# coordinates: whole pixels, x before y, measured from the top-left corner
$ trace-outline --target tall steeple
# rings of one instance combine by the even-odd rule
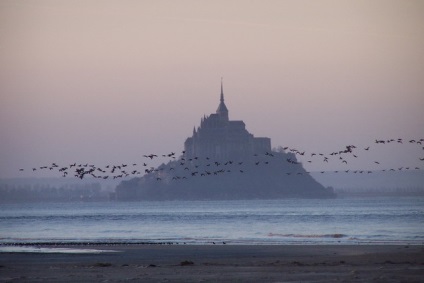
[[[221,78],[221,93],[220,102],[224,102],[223,86],[222,76]]]
[[[228,110],[224,102],[223,84],[222,79],[221,77],[221,90],[220,99],[220,103],[216,112],[220,117],[222,120],[227,121],[229,120],[228,111]]]

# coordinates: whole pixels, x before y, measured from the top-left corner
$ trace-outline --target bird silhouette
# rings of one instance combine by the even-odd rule
[[[200,176],[205,177],[213,175],[214,176],[224,173],[238,172],[244,173],[249,166],[247,160],[243,160],[235,162],[234,160],[216,160],[206,164],[201,160],[210,160],[210,157],[199,157],[197,156],[185,159],[183,155],[174,161],[171,161],[175,156],[175,151],[162,155],[162,157],[169,157],[171,162],[175,162],[172,167],[162,167],[146,169],[144,174],[153,174],[154,178],[164,179],[159,177],[162,171],[166,169],[167,174],[172,171],[176,174],[180,174],[183,170],[187,172],[181,176],[177,176],[171,175],[166,178],[176,180],[187,179],[187,177],[195,177]],[[76,162],[63,166],[54,162],[49,166],[32,167],[32,172],[41,171],[46,169],[53,170],[58,170],[63,178],[69,174],[69,169],[76,168],[74,176],[82,179],[86,177],[100,178],[104,179],[111,178],[123,178],[132,175],[142,174],[136,167],[139,163],[131,163],[135,170],[124,171],[128,164],[123,163],[116,165],[111,164],[101,167],[88,163],[76,165]],[[345,164],[348,164],[345,154],[350,154],[355,158],[359,158],[355,151],[357,147],[353,145],[347,145],[344,149],[331,152],[329,155],[314,152],[307,154],[313,157],[318,155],[323,157],[323,162],[329,163],[336,158]],[[274,151],[262,153],[254,153],[253,155],[259,157],[259,160],[254,161],[253,164],[259,166],[270,164],[267,160],[262,160],[263,156],[274,157],[278,156]],[[395,143],[402,144],[403,140],[401,138],[395,139],[375,139],[375,144],[384,144]],[[408,140],[410,144],[415,144],[420,145],[420,149],[424,149],[422,145],[424,138]],[[397,168],[398,171],[411,170],[421,170],[416,166],[404,166]],[[294,148],[290,148],[290,152],[295,155],[304,156],[306,152]],[[339,171],[353,174],[372,173],[375,171],[351,171]],[[290,157],[285,160],[291,164],[302,164],[295,159]],[[158,156],[155,154],[142,155],[152,160]],[[211,163],[215,165],[215,171],[203,170],[211,166]],[[303,175],[297,173],[289,172],[284,172],[288,175]],[[392,167],[390,170],[382,169],[381,172],[396,171]],[[305,160],[309,163],[317,162],[313,158],[310,160]],[[148,164],[144,162],[139,165],[147,168]],[[367,151],[372,148],[368,146],[362,148]],[[241,166],[237,169],[229,170],[235,166]],[[374,161],[374,163],[380,165],[380,161]],[[279,162],[277,158],[271,162]],[[418,159],[424,162],[424,157]],[[20,168],[19,171],[24,171],[24,168]],[[284,158],[279,160],[284,162]]]

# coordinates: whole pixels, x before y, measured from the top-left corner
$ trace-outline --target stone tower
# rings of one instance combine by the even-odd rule
[[[217,109],[216,113],[219,117],[221,121],[229,121],[228,109],[225,104],[224,102],[224,98],[223,87],[222,78],[221,81],[221,90],[220,99],[220,103]]]

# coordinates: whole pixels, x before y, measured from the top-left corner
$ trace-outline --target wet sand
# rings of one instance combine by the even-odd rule
[[[91,249],[106,250],[100,253],[63,253],[44,253],[6,252],[0,253],[0,282],[124,282],[128,281],[139,282],[386,282],[424,282],[424,246],[352,245],[341,246],[335,245],[326,246],[322,245],[289,245],[269,246],[225,245],[123,245],[109,246],[105,245],[84,247],[80,246],[73,247],[67,246],[59,248]]]

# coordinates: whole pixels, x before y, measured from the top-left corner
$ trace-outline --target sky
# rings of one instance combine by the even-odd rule
[[[424,166],[424,146],[410,143],[374,144],[375,139],[424,139],[424,1],[363,0],[315,1],[298,0],[258,1],[227,0],[203,1],[188,0],[174,1],[110,1],[0,0],[0,178],[25,177],[41,177],[38,172],[31,172],[30,168],[50,164],[91,163],[101,165],[144,161],[143,154],[181,152],[184,141],[200,123],[201,117],[215,112],[219,102],[221,77],[230,120],[244,120],[248,131],[258,137],[270,137],[273,147],[286,146],[308,152],[331,152],[344,149],[346,145],[356,145],[361,158],[350,160],[349,164],[316,162],[308,163],[306,156],[302,160],[308,170],[323,170],[354,169],[375,170],[397,166]],[[371,146],[372,150],[364,152],[365,146]]]

